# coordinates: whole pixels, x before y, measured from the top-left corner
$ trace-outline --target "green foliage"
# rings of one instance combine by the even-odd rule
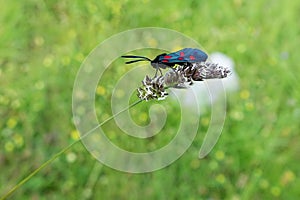
[[[173,29],[188,35],[203,45],[208,52],[221,51],[233,58],[236,63],[236,70],[240,77],[240,91],[229,95],[227,116],[223,132],[219,142],[206,159],[198,160],[198,152],[210,118],[210,113],[200,117],[201,127],[193,144],[185,154],[171,166],[152,173],[138,175],[119,172],[102,165],[87,152],[82,144],[77,144],[31,179],[14,193],[13,199],[103,199],[138,199],[142,196],[146,199],[295,199],[300,196],[299,168],[298,164],[300,148],[299,144],[300,88],[298,81],[300,72],[298,50],[300,42],[299,12],[300,6],[299,1],[258,0],[252,1],[235,0],[225,1],[218,0],[214,1],[179,0],[167,1],[150,0],[92,1],[67,0],[61,1],[50,0],[6,1],[1,0],[0,57],[0,150],[0,196],[5,193],[23,178],[60,150],[77,139],[77,133],[72,121],[72,90],[77,71],[83,60],[94,47],[112,35],[133,28],[155,26]],[[142,150],[153,150],[166,144],[175,134],[179,119],[176,113],[180,112],[176,106],[169,105],[170,112],[174,114],[168,115],[169,124],[160,134],[148,141],[131,141],[116,128],[111,129],[112,122],[105,127],[111,134],[107,136],[123,148]],[[99,88],[96,101],[105,101],[110,97],[113,84],[129,67],[124,65],[122,61],[115,61],[109,72],[117,77],[105,79],[103,88]],[[147,113],[151,103],[140,105],[130,111],[135,121],[140,125],[148,124]],[[100,121],[111,115],[109,104],[97,112]]]

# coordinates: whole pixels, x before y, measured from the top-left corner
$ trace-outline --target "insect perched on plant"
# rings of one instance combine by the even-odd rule
[[[157,71],[159,70],[162,76],[162,72],[161,69],[165,69],[168,67],[172,68],[177,64],[181,65],[184,64],[196,63],[200,62],[204,62],[206,61],[208,57],[206,53],[198,49],[192,48],[185,48],[178,51],[171,53],[168,54],[164,53],[159,55],[155,58],[152,60],[148,58],[143,56],[129,55],[121,56],[124,58],[139,58],[139,59],[126,62],[124,63],[129,64],[141,61],[150,61],[151,65],[156,69],[155,78],[157,75]]]

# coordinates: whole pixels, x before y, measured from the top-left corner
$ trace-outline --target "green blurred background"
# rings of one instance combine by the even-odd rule
[[[228,96],[227,107],[227,116],[221,138],[209,156],[202,160],[198,160],[198,151],[210,118],[209,112],[200,118],[201,129],[194,142],[187,152],[178,160],[170,166],[156,172],[136,175],[117,171],[102,165],[87,152],[82,144],[78,143],[31,179],[13,194],[12,199],[138,199],[142,197],[146,199],[295,199],[300,196],[299,165],[300,152],[299,137],[300,100],[299,69],[300,2],[295,0],[282,1],[278,0],[253,1],[235,0],[226,1],[222,0],[206,1],[202,0],[170,1],[153,0],[133,1],[125,0],[115,1],[109,0],[95,1],[65,0],[61,1],[45,0],[6,1],[1,0],[0,15],[0,85],[0,192],[1,196],[27,175],[60,150],[77,139],[77,133],[72,121],[72,89],[76,74],[83,60],[95,46],[114,34],[133,28],[153,26],[173,29],[183,33],[201,43],[208,52],[220,51],[232,57],[236,64],[236,70],[240,77],[240,91]],[[110,82],[108,78],[105,88],[97,88],[98,100],[110,97]],[[124,73],[130,66],[124,67],[121,60],[118,65],[114,65],[113,73]],[[147,123],[147,115],[142,114],[140,123]],[[159,137],[151,141],[151,145],[160,143]],[[168,119],[176,126],[177,117]],[[145,113],[147,109],[140,106],[141,113]],[[103,108],[109,114],[109,107]]]

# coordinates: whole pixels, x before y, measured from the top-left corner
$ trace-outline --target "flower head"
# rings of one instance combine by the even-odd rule
[[[138,93],[138,96],[140,99],[148,101],[148,100],[155,99],[162,100],[166,98],[168,94],[165,90],[164,81],[164,77],[162,76],[151,78],[147,75],[146,76],[142,82],[143,86],[142,86],[137,89]]]
[[[198,81],[198,80],[211,79],[217,79],[226,78],[231,72],[230,70],[224,67],[220,66],[216,63],[208,62],[205,62],[201,63],[193,63],[193,65],[195,69],[195,71],[193,75],[193,80]]]
[[[177,65],[173,68],[168,71],[164,76],[155,77],[151,78],[147,75],[142,82],[143,86],[142,86],[137,89],[139,98],[146,101],[154,99],[162,100],[166,98],[168,94],[164,89],[172,87],[175,88],[187,88],[187,84],[192,85],[194,81],[202,81],[206,79],[218,79],[225,78],[231,74],[230,70],[215,63],[207,62],[200,62],[198,63],[185,63],[181,65]]]

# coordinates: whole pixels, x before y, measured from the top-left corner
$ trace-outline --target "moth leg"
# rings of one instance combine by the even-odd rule
[[[159,67],[158,70],[159,70],[162,77],[162,74],[163,76],[162,71]]]
[[[158,67],[156,67],[156,69],[155,76],[153,77],[157,77],[157,72],[159,71],[162,77],[162,74],[163,76],[161,69]]]

